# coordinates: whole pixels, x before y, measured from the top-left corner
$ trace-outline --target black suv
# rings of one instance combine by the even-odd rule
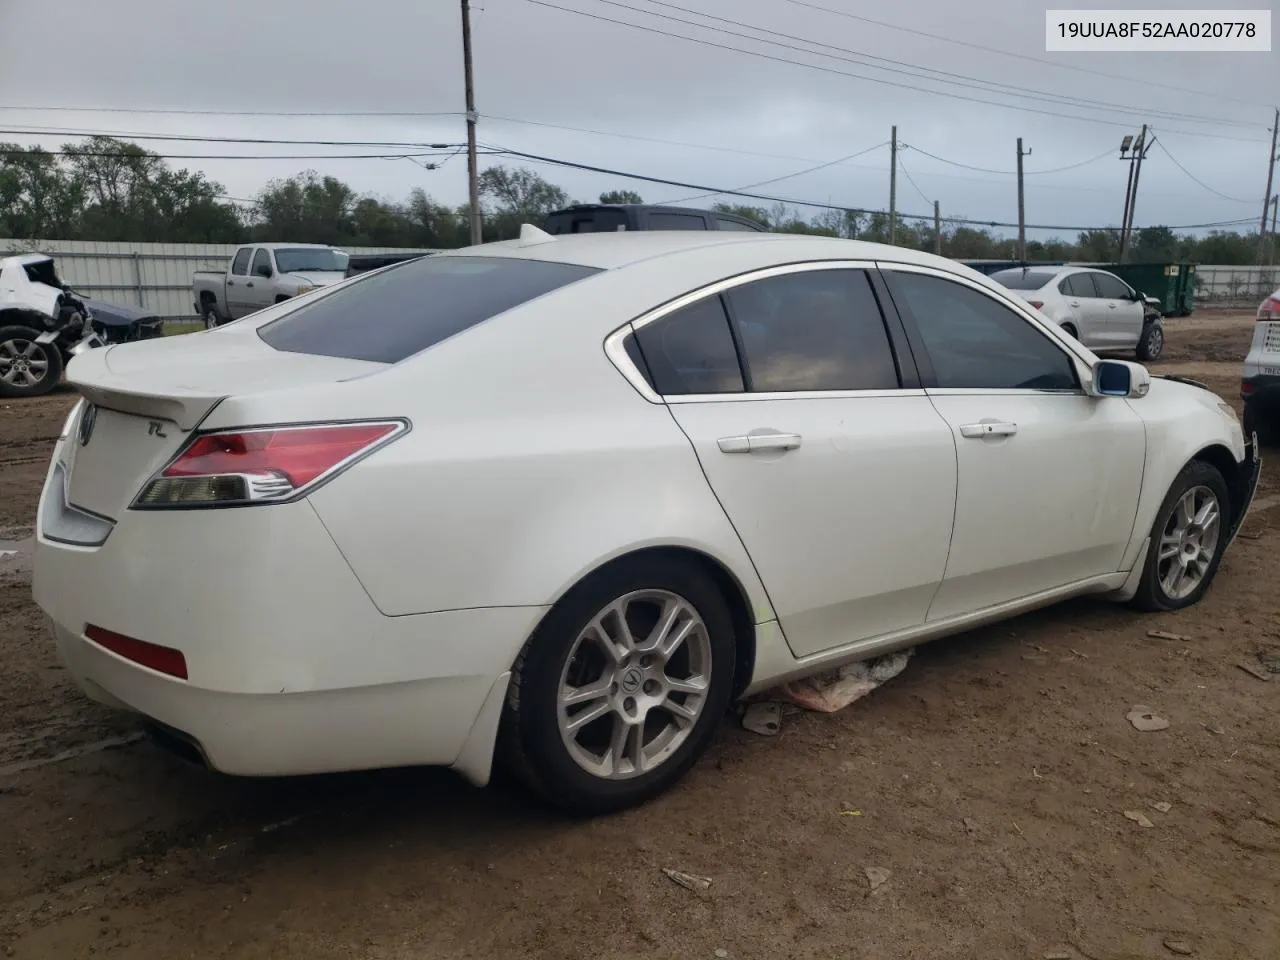
[[[749,232],[767,232],[764,226],[751,220],[731,214],[694,208],[639,204],[583,204],[549,213],[542,226],[543,231],[554,235],[592,232],[690,230],[723,230]]]

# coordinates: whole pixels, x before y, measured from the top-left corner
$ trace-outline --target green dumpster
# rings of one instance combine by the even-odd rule
[[[1195,265],[1190,263],[1147,262],[1143,263],[1110,264],[1103,268],[1120,277],[1140,292],[1159,301],[1161,313],[1165,316],[1189,316],[1194,306]]]

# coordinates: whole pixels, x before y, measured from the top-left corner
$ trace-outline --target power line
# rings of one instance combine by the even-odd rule
[[[708,144],[651,137],[641,135],[559,124],[550,122],[516,118],[482,113],[481,118],[490,121],[496,121],[535,126],[602,136],[607,136],[671,146],[677,146],[732,153],[744,156],[753,156],[771,159],[782,159],[813,163],[819,162],[812,158],[787,154],[782,154],[745,150],[737,148]]]
[[[873,209],[795,199],[715,187],[624,171],[516,150],[491,143],[484,146],[493,154],[520,158],[528,161],[703,192],[710,195],[738,196],[770,202],[820,209],[867,214],[883,213]],[[1201,229],[1230,226],[1253,222],[1253,217],[1194,224],[1162,225],[1175,230]],[[1066,231],[1115,230],[1114,226],[1085,226],[1050,224],[1026,224],[1027,229]],[[948,217],[948,222],[965,225],[992,227],[1017,227],[1016,223],[998,221]],[[933,221],[932,214],[920,215],[897,213],[898,218]]]
[[[675,10],[705,19],[740,27],[760,33],[851,55],[831,58],[920,79],[935,80],[966,88],[1075,107],[1091,108],[1140,116],[1153,116],[1221,126],[1256,128],[1260,125],[1254,122],[1144,108],[1055,93],[934,68],[869,53],[763,27],[733,19],[709,14],[663,0],[643,0],[651,5]],[[597,2],[658,18],[745,39],[767,43],[788,49],[825,56],[831,55],[788,44],[780,43],[655,12],[618,0],[597,0]],[[863,62],[869,60],[893,66],[884,66]],[[926,76],[914,71],[923,71],[937,76]]]
[[[743,185],[736,189],[740,190],[747,190],[798,177],[837,165],[872,152],[889,144],[888,140],[848,155],[791,173],[768,179]],[[719,194],[700,194],[670,202],[673,203],[683,203]]]
[[[100,137],[149,141],[231,143],[238,144],[385,147],[448,149],[457,145],[446,143],[438,143],[397,141],[329,140],[279,138],[223,137],[216,136],[142,133],[126,131],[68,130],[46,127],[28,127],[19,129],[0,129],[0,135],[53,136],[62,137]]]
[[[1116,127],[1130,128],[1133,124],[1120,121],[1055,112],[1017,104],[1008,104],[970,96],[873,77],[742,48],[604,16],[542,0],[525,0],[531,4],[632,29],[780,63],[787,64],[834,75],[970,102],[1006,109]],[[1187,136],[1209,137],[1218,141],[1229,140],[1240,142],[1261,143],[1261,140],[1187,131],[1170,131]]]
[[[449,117],[464,116],[460,111],[290,111],[247,111],[241,110],[168,108],[56,106],[8,105],[0,104],[0,110],[19,111],[52,112],[115,113],[157,115],[232,116],[302,118],[330,117],[339,118],[407,117],[412,118]]]
[[[928,197],[927,197],[912,177],[900,157],[897,164],[904,176],[926,204],[931,204],[934,202]]]
[[[1271,106],[1261,101],[1254,101],[1215,92],[1182,87],[1140,77],[1116,74],[1041,57],[1019,53],[933,33],[831,8],[803,0],[781,0],[794,5],[914,35],[1016,59],[1116,80],[1140,84],[1181,93],[1211,98],[1217,101],[1228,100],[1252,106]]]
[[[254,154],[160,154],[147,151],[145,159],[178,160],[358,160],[369,159],[398,160],[447,155],[441,152],[393,153],[369,154],[308,154],[286,155]],[[47,150],[40,148],[32,148],[48,156],[118,158],[122,156],[118,151]],[[31,150],[20,150],[0,149],[0,156],[19,156],[30,155]]]
[[[1246,204],[1251,204],[1257,202],[1253,200],[1246,200],[1229,196],[1208,185],[1193,174],[1175,158],[1161,140],[1156,138],[1155,142],[1174,164],[1188,177],[1204,189],[1224,199],[1234,202]]]
[[[909,149],[929,158],[956,167],[974,171],[1011,176],[1016,176],[1016,171],[999,170],[974,166],[944,158],[928,152],[914,145],[904,145],[904,149]],[[1025,175],[1043,175],[1064,172],[1094,163],[1112,155],[1114,150],[1110,148],[1104,152],[1086,160],[1053,169],[1037,171],[1025,171]]]

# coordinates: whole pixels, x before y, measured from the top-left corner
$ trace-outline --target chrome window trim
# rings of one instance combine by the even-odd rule
[[[929,395],[1042,395],[1087,396],[1092,377],[1093,364],[1082,345],[1065,334],[1058,326],[1040,318],[1026,302],[1012,295],[991,289],[971,278],[932,266],[894,262],[876,261],[876,267],[883,272],[913,273],[930,276],[965,286],[1012,310],[1065,354],[1075,368],[1080,387],[1070,390],[1053,390],[986,388],[928,388]]]
[[[876,261],[858,259],[801,261],[755,269],[699,287],[646,312],[611,332],[604,341],[605,353],[616,368],[645,399],[654,404],[779,399],[830,399],[877,396],[924,395],[921,390],[869,390],[809,391],[754,393],[745,391],[739,392],[695,395],[689,394],[664,396],[657,393],[631,361],[625,350],[624,340],[644,327],[707,297],[718,295],[744,284],[778,276],[827,270],[876,270]]]

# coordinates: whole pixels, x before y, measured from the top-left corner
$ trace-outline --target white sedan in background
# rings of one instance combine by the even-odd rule
[[[1065,266],[1011,268],[993,273],[990,277],[1027,302],[1091,350],[1110,352],[1132,352],[1143,362],[1156,361],[1162,352],[1164,343],[1163,323],[1157,312],[1148,310],[1145,297],[1114,274],[1096,269]]]
[[[732,700],[843,662],[868,658],[1085,593],[1172,611],[1201,599],[1249,506],[1260,468],[1231,408],[1199,386],[1152,377],[1137,364],[1100,359],[1003,287],[954,262],[907,249],[824,238],[720,232],[634,232],[553,238],[527,227],[521,238],[394,265],[211,331],[92,351],[71,362],[69,378],[83,396],[57,442],[40,505],[33,589],[69,670],[94,698],[140,713],[165,739],[227,774],[280,775],[416,764],[446,765],[484,785],[496,751],[549,800],[581,814],[615,810],[658,795],[695,763]]]

